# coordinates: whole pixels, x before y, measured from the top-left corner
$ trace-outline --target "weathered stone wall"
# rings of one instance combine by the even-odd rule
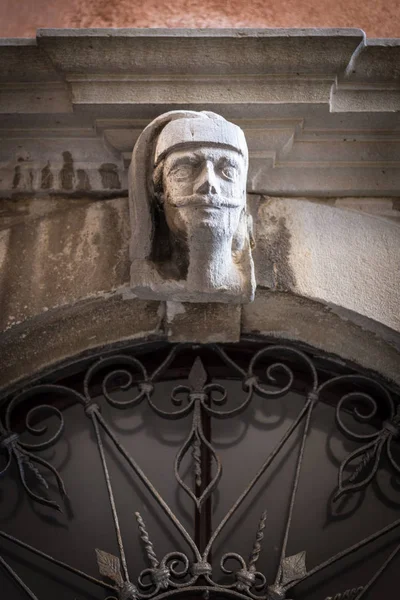
[[[39,198],[14,201],[1,200],[0,262],[1,266],[0,325],[2,330],[6,330],[31,318],[62,306],[70,306],[81,300],[114,293],[129,282],[128,240],[130,235],[127,199],[96,201],[84,199],[68,200],[57,198]]]
[[[299,295],[317,300],[332,306],[341,307],[372,319],[400,332],[400,315],[398,310],[400,299],[400,219],[386,219],[352,209],[351,204],[346,208],[314,202],[299,198],[268,198],[262,197],[258,208],[257,229],[258,241],[255,253],[258,285],[270,289],[293,292]]]
[[[400,219],[395,209],[386,218],[363,211],[300,198],[270,198],[250,195],[248,202],[255,223],[256,243],[254,254],[258,287],[276,291],[289,292],[354,312],[400,333],[400,317],[397,309],[400,304]],[[0,327],[4,331],[44,312],[94,297],[115,294],[129,294],[129,244],[130,231],[127,198],[106,200],[49,198],[1,200],[0,262],[1,292]],[[343,199],[336,201],[342,206]]]
[[[0,201],[0,320],[1,386],[72,357],[109,344],[121,344],[133,339],[168,339],[172,341],[237,341],[241,335],[261,335],[298,341],[358,363],[400,383],[400,324],[398,308],[400,304],[400,221],[392,203],[385,216],[373,214],[374,203],[358,199],[357,210],[347,208],[345,199],[325,201],[248,196],[255,223],[257,245],[254,254],[258,286],[255,302],[241,306],[140,301],[129,291],[129,237],[128,200],[124,197],[107,200],[54,198],[48,197]]]

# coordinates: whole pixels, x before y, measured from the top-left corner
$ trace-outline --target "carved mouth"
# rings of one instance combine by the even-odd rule
[[[229,206],[225,205],[206,204],[202,203],[197,203],[199,204],[190,205],[186,205],[192,208],[206,210],[220,210],[224,208],[229,208]]]
[[[185,198],[175,203],[175,208],[182,208],[186,207],[193,208],[197,208],[213,210],[219,210],[227,208],[232,208],[232,209],[240,207],[240,203],[226,200],[220,198],[211,198],[208,196],[200,196],[196,195]]]

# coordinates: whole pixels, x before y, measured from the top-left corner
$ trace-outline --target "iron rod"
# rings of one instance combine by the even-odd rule
[[[382,529],[350,547],[342,552],[338,553],[329,559],[325,561],[311,570],[303,577],[294,582],[284,586],[285,592],[297,585],[301,582],[338,561],[339,560],[355,552],[389,532],[400,526],[400,519],[399,519]]]
[[[294,508],[299,482],[306,444],[313,410],[316,402],[312,400],[309,405],[306,421],[304,429],[296,468],[295,479],[293,485],[288,516],[286,524],[284,539],[282,545],[280,560],[277,575],[275,581],[275,585],[278,585],[282,572],[282,562],[286,556],[286,552]]]
[[[386,569],[399,552],[400,550],[400,545],[398,545],[388,558],[371,579],[363,589],[356,597],[355,600],[360,600],[364,597],[366,593],[373,585],[377,581],[380,576]]]
[[[212,535],[203,554],[203,560],[206,560],[210,552],[211,548],[217,537],[223,528],[242,503],[249,493],[279,452],[286,442],[291,436],[301,422],[309,407],[311,400],[308,400],[296,420],[288,429],[275,448],[270,454],[262,466],[231,508],[222,520]]]
[[[22,580],[7,562],[0,556],[0,564],[11,576],[13,578],[32,600],[38,600],[38,598]]]
[[[56,565],[61,567],[68,571],[81,577],[88,581],[101,586],[102,587],[115,592],[117,588],[93,577],[61,561],[50,556],[45,553],[14,537],[0,530],[0,537],[6,539],[23,548],[28,550],[33,553]]]
[[[124,576],[124,581],[129,582],[129,576],[120,527],[110,477],[107,465],[103,446],[97,421],[97,411],[93,410],[90,415],[92,420],[96,436],[97,442],[105,478],[114,524],[120,556],[122,568]]]
[[[172,511],[156,489],[143,472],[136,462],[125,449],[109,428],[107,424],[102,417],[101,413],[96,410],[96,415],[99,422],[115,445],[117,449],[124,457],[144,484],[152,495],[157,501],[166,514],[171,520],[175,526],[185,539],[194,552],[197,559],[201,561],[201,555],[195,543],[190,535]]]

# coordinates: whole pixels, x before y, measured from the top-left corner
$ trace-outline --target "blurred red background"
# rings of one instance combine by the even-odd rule
[[[357,27],[363,29],[369,37],[400,37],[400,0],[282,0],[278,1],[266,0],[173,0],[167,3],[160,0],[42,0],[0,0],[0,37],[34,37],[37,28],[42,27],[70,28],[75,27],[251,27],[259,28],[268,27]]]

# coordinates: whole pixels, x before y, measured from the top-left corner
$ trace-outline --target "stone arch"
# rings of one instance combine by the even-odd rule
[[[127,299],[117,295],[83,301],[71,306],[47,312],[2,334],[1,341],[2,364],[0,386],[8,388],[22,379],[34,377],[35,373],[54,368],[62,363],[108,347],[122,348],[136,341],[201,341],[205,343],[216,341],[238,341],[242,338],[282,340],[291,342],[323,352],[377,373],[387,380],[400,385],[399,365],[399,354],[387,330],[373,331],[372,324],[370,330],[356,322],[357,316],[344,318],[334,310],[316,302],[287,293],[276,293],[260,290],[254,303],[242,311],[240,336],[235,340],[225,318],[217,308],[212,306],[192,305],[187,312],[174,314],[170,321],[164,305],[155,301],[146,301],[135,298]]]

